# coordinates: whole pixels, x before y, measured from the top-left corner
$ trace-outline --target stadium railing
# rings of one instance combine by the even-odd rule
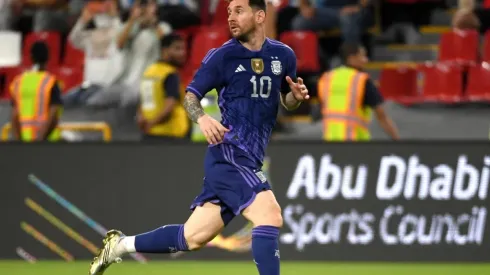
[[[107,123],[103,122],[68,122],[66,123],[60,123],[59,128],[62,130],[84,132],[101,132],[102,138],[106,143],[112,140],[112,132],[111,128]],[[10,135],[11,129],[11,124],[7,123],[2,127],[1,134],[1,141],[8,141]]]

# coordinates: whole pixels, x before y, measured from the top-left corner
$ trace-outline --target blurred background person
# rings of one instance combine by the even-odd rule
[[[15,5],[25,11],[30,11],[34,13],[33,20],[33,30],[37,32],[42,31],[57,31],[63,33],[68,33],[69,29],[69,0],[15,0],[16,4]]]
[[[140,99],[137,118],[139,127],[143,135],[142,141],[158,141],[181,140],[188,140],[190,122],[182,105],[182,96],[185,92],[184,87],[180,80],[178,69],[184,65],[186,60],[186,44],[181,36],[174,34],[166,35],[160,42],[161,54],[160,60],[148,67],[145,72],[140,87]]]
[[[159,27],[157,15],[156,16],[157,4],[153,1],[149,0],[147,1],[136,1],[133,5],[130,16],[121,29],[116,39],[116,46],[122,52],[123,58],[122,72],[112,84],[101,91],[96,93],[87,100],[87,105],[92,107],[101,108],[115,107],[128,108],[136,106],[138,99],[140,82],[145,69],[151,64],[159,59],[160,51],[159,41],[165,32]]]
[[[12,107],[11,121],[13,136],[16,140],[25,142],[40,141],[59,141],[61,137],[61,133],[57,126],[60,118],[62,105],[61,96],[61,91],[57,83],[56,77],[45,70],[45,66],[49,59],[49,52],[48,48],[44,42],[36,42],[31,49],[31,58],[34,65],[32,69],[17,76],[11,85]]]
[[[376,117],[384,131],[394,140],[398,140],[399,136],[395,125],[386,113],[382,105],[384,100],[374,83],[369,79],[369,75],[363,71],[364,67],[368,61],[365,49],[358,44],[344,44],[340,49],[343,66],[335,69],[329,72],[324,73],[319,82],[318,89],[323,118],[323,139],[326,141],[368,141],[372,138],[369,129],[372,111],[374,111]]]
[[[314,31],[329,30],[336,28],[340,28],[343,40],[348,43],[359,43],[363,33],[366,28],[368,21],[368,11],[367,7],[369,2],[368,0],[327,0],[321,1],[299,0],[299,8],[300,14],[292,20],[292,30],[310,30]]]
[[[74,47],[83,51],[85,55],[84,70],[84,80],[83,84],[68,91],[64,99],[65,107],[76,105],[84,104],[88,98],[95,93],[112,84],[123,70],[122,58],[116,43],[116,39],[122,25],[120,19],[116,0],[105,0],[97,2],[90,2],[86,4],[81,15],[69,35],[68,40]]]
[[[455,13],[452,20],[452,27],[456,30],[475,30],[479,31],[480,27],[480,21],[475,12],[475,0],[459,0],[458,8]]]
[[[0,31],[6,30],[10,30],[12,26],[12,19],[13,21],[12,15],[14,7],[12,4],[13,0],[0,0]]]

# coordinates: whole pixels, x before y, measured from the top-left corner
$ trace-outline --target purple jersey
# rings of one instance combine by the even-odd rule
[[[278,41],[267,39],[260,51],[251,51],[246,48],[236,39],[231,39],[219,48],[210,50],[204,58],[200,68],[187,88],[187,92],[192,92],[200,99],[208,92],[215,88],[218,92],[219,104],[222,117],[221,123],[231,131],[225,134],[223,143],[234,144],[251,155],[258,164],[262,163],[267,145],[276,122],[281,93],[289,93],[289,86],[284,78],[289,75],[295,82],[296,78],[296,57],[292,49],[286,45]]]

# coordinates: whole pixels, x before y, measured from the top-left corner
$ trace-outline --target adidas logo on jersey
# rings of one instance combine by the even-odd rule
[[[238,65],[240,66],[234,71],[237,72],[242,72],[247,70],[241,65]]]

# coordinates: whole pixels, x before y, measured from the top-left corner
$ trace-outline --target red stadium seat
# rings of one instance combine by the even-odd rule
[[[191,51],[190,56],[190,70],[194,71],[199,67],[203,59],[206,55],[209,50],[213,48],[217,48],[222,46],[229,38],[229,33],[219,29],[209,29],[203,28],[201,32],[196,35],[192,43]]]
[[[462,66],[445,63],[437,63],[433,64],[428,64],[421,66],[420,71],[422,73],[423,79],[422,95],[425,102],[431,102],[454,103],[460,102],[462,99],[463,83],[463,70]]]
[[[441,36],[440,44],[439,57],[439,61],[445,61],[456,62],[462,64],[475,64],[478,59],[479,35],[477,31],[468,30],[470,31],[453,31],[445,33]]]
[[[85,59],[85,55],[84,51],[76,48],[71,44],[68,39],[66,44],[64,56],[63,65],[73,67],[83,67],[84,65]]]
[[[56,77],[60,86],[62,93],[65,93],[71,89],[78,86],[82,84],[83,80],[83,69],[79,67],[73,67],[61,66],[57,68],[50,71],[56,76]]]
[[[418,92],[417,78],[418,74],[417,70],[414,68],[385,68],[381,71],[380,80],[380,90],[382,94],[385,99],[394,101],[403,104],[409,105],[418,102],[421,98]]]
[[[465,98],[467,101],[474,102],[490,101],[490,63],[484,62],[476,66],[470,66],[468,73],[468,81],[467,86],[465,92]]]
[[[316,33],[309,31],[292,31],[282,33],[280,37],[280,41],[290,46],[294,50],[297,57],[297,70],[300,72],[318,72],[320,68],[318,52],[318,38]]]
[[[60,34],[55,32],[34,32],[28,34],[25,39],[23,49],[23,65],[28,65],[26,66],[32,65],[30,58],[30,50],[33,44],[39,40],[43,41],[47,44],[50,54],[50,58],[47,65],[50,68],[58,66],[60,63],[61,39]]]
[[[220,0],[217,5],[214,16],[213,15],[212,21],[212,25],[228,25],[228,9],[227,11],[228,6],[228,2]]]

